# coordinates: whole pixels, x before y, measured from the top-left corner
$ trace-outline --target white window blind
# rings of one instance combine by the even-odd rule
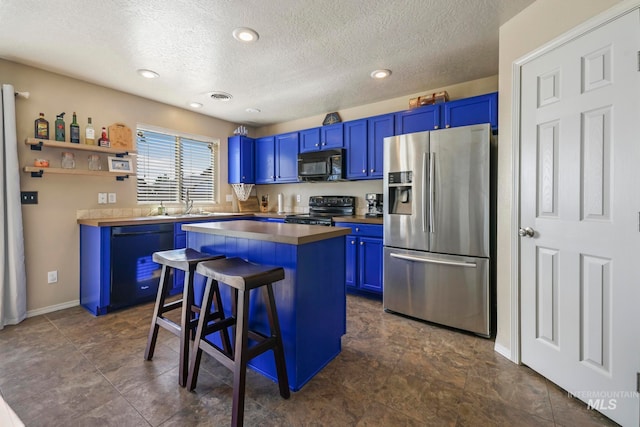
[[[216,146],[213,142],[200,141],[186,137],[142,129],[137,130],[137,202],[177,202],[185,200],[188,191],[190,200],[213,202],[215,193],[215,164]]]

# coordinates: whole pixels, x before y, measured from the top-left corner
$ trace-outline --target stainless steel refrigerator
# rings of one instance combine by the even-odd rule
[[[492,334],[492,315],[494,302],[492,236],[495,230],[495,180],[492,173],[493,141],[489,124],[484,124],[388,137],[384,141],[384,277],[383,305],[385,310],[468,331],[488,337]]]

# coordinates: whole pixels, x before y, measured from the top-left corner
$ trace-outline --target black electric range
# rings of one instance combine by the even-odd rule
[[[356,198],[352,196],[311,196],[309,199],[309,214],[301,214],[287,215],[285,218],[285,223],[290,223],[331,226],[333,225],[333,217],[340,216],[350,216],[355,215],[355,208]]]

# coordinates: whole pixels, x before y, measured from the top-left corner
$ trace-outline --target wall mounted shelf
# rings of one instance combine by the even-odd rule
[[[31,150],[35,150],[40,151],[43,146],[53,148],[69,149],[95,152],[100,153],[104,153],[123,156],[123,155],[134,154],[129,152],[111,148],[102,147],[91,145],[80,144],[34,138],[27,138],[24,143],[30,146]]]
[[[122,150],[91,145],[80,144],[50,140],[35,138],[27,138],[24,143],[32,148],[30,150],[41,151],[43,147],[65,149],[91,152],[109,154],[120,157],[136,153],[131,153]],[[73,169],[30,166],[24,166],[23,171],[31,174],[31,177],[41,178],[45,173],[50,174],[83,175],[109,177],[115,177],[117,181],[122,181],[135,173],[128,172],[122,172],[124,173],[105,171],[99,171],[84,169]]]
[[[32,177],[41,177],[45,174],[55,174],[78,175],[100,176],[105,177],[116,177],[117,180],[123,180],[134,174],[128,173],[121,173],[105,171],[97,171],[85,169],[70,169],[60,168],[25,166],[22,171],[30,173]]]

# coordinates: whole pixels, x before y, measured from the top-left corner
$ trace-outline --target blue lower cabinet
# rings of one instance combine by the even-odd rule
[[[382,267],[383,253],[383,242],[381,238],[365,237],[360,237],[358,244],[358,263],[359,287],[363,290],[374,292],[382,295],[383,275]]]
[[[336,223],[336,226],[347,227],[351,228],[353,234],[347,236],[345,252],[346,259],[345,266],[345,284],[348,291],[355,293],[361,293],[371,295],[382,296],[383,288],[383,269],[382,271],[383,249],[382,225],[345,223]]]

